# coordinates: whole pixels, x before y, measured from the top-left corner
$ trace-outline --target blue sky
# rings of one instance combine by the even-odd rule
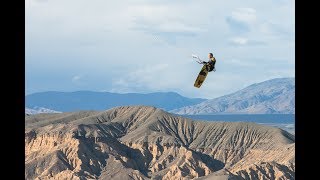
[[[223,1],[201,0],[178,0],[174,1],[162,0],[125,0],[121,1],[95,0],[26,0],[26,54],[25,58],[26,70],[26,94],[44,91],[67,91],[86,90],[116,92],[120,93],[135,92],[141,93],[173,91],[188,97],[194,97],[213,98],[233,92],[254,83],[278,77],[295,77],[295,34],[294,30],[295,22],[295,2],[291,0],[247,0],[239,1],[235,0]],[[217,71],[209,74],[206,80],[200,89],[192,87],[201,67],[191,55],[196,54],[205,61],[209,52],[213,53],[217,60],[216,67]]]

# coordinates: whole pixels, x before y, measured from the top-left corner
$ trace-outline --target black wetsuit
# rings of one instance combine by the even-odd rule
[[[209,72],[210,72],[215,69],[215,66],[216,60],[213,56],[212,58],[209,58],[211,59],[207,62],[206,63],[207,66],[206,67],[208,71]]]

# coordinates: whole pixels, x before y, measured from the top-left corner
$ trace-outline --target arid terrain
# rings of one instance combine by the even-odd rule
[[[113,179],[117,180],[136,179],[277,179],[295,179],[295,136],[281,129],[252,123],[232,122],[210,122],[193,120],[174,115],[157,108],[145,106],[124,106],[102,111],[87,111],[47,114],[25,115],[25,179],[103,179],[108,180]]]

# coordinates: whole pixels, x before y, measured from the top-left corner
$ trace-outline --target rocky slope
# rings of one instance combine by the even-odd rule
[[[286,114],[295,114],[295,78],[278,78],[251,85],[245,88],[234,93],[217,98],[209,100],[203,102],[198,104],[175,109],[170,111],[171,112],[177,114],[201,114],[224,113],[235,113],[258,114],[273,114],[277,113]]]
[[[85,111],[55,114],[46,114],[26,115],[25,120],[26,129],[25,134],[25,179],[32,179],[146,179],[287,179],[295,179],[295,141],[294,136],[287,132],[277,128],[259,125],[254,123],[228,122],[216,122],[196,121],[171,114],[153,107],[141,106],[123,106],[104,111]]]

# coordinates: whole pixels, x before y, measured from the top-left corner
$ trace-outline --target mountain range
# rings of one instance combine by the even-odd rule
[[[179,179],[256,179],[295,179],[295,136],[279,128],[244,122],[212,122],[195,120],[172,114],[154,107],[144,106],[121,106],[103,111],[84,111],[60,113],[45,113],[25,116],[25,179],[97,179],[130,180],[135,179],[139,180],[158,179],[168,180]]]
[[[134,93],[128,93],[124,94],[105,92],[80,91],[72,92],[55,92],[55,91],[35,93],[26,96],[26,113],[41,113],[44,111],[39,111],[39,108],[46,109],[48,110],[43,112],[67,112],[83,110],[101,110],[108,109],[113,107],[129,105],[140,105],[153,106],[177,114],[219,114],[223,113],[228,114],[295,114],[295,78],[277,78],[253,84],[243,89],[227,95],[212,99],[191,98],[185,97],[173,92],[160,92],[144,94]]]
[[[66,92],[48,91],[50,92],[43,92],[31,94],[26,96],[26,107],[30,109],[34,109],[34,107],[40,107],[48,109],[55,111],[66,112],[85,110],[103,110],[111,108],[116,106],[133,105],[141,105],[154,106],[166,110],[172,110],[177,108],[200,103],[207,99],[195,98],[189,98],[182,96],[177,93],[171,92],[160,92],[144,94],[134,93],[130,93],[122,94],[118,93],[86,91]]]
[[[170,112],[178,114],[219,114],[221,113],[232,114],[295,114],[295,78],[277,78],[258,83],[256,83],[236,92],[217,98],[204,101],[198,104],[175,109],[170,111]]]

